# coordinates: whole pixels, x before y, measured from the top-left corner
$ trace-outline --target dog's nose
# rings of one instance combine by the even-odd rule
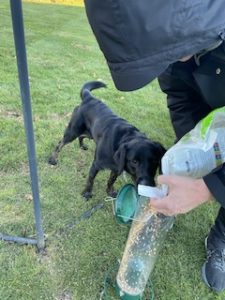
[[[144,177],[140,177],[139,179],[138,177],[137,184],[139,184],[149,186],[155,186],[155,183],[154,178]]]

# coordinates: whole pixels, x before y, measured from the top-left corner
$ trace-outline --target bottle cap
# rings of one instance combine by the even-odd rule
[[[138,187],[138,193],[139,195],[151,198],[160,198],[164,197],[166,193],[161,189],[159,188],[150,186],[142,185],[139,184]]]
[[[117,197],[115,201],[115,214],[116,218],[119,222],[120,223],[127,224],[125,223],[130,223],[134,215],[136,208],[138,200],[138,195],[135,186],[132,184],[125,184],[119,191]]]

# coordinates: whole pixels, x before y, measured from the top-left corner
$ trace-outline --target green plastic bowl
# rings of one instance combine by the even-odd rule
[[[131,223],[137,206],[138,199],[138,195],[135,186],[132,184],[125,184],[119,191],[116,199],[115,202],[114,211],[115,209],[115,215],[118,222],[124,224]]]

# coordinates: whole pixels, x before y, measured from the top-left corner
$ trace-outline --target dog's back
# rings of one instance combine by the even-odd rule
[[[87,130],[96,143],[103,138],[104,134],[109,135],[107,131],[111,131],[110,137],[110,141],[116,148],[116,145],[125,134],[131,135],[134,131],[136,135],[138,131],[142,135],[138,129],[134,126],[130,124],[124,119],[120,117],[116,114],[105,104],[100,100],[94,97],[91,93],[92,90],[107,86],[103,83],[98,81],[94,81],[88,82],[82,87],[80,94],[82,101],[79,107],[79,115],[83,120]]]

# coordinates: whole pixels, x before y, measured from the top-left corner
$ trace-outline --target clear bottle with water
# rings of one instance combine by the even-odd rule
[[[174,223],[174,217],[168,217],[161,214],[157,213],[150,208],[149,196],[145,196],[141,195],[139,199],[137,207],[129,234],[124,253],[120,265],[116,280],[117,287],[119,292],[120,298],[126,300],[131,299],[135,300],[141,298],[150,275],[153,269],[160,250],[164,242],[167,233]]]

